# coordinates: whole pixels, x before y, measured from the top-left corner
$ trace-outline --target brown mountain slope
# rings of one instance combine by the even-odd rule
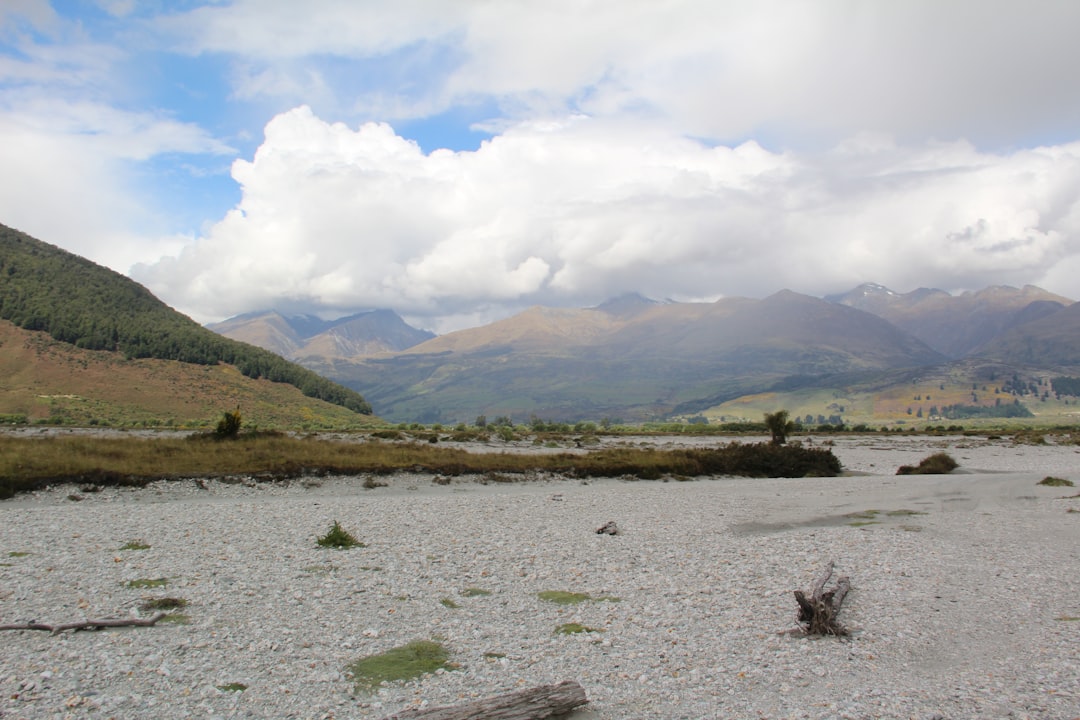
[[[977,353],[977,357],[1013,364],[1080,369],[1080,304],[1074,303],[1057,311],[1011,328],[989,343]]]
[[[606,415],[635,419],[654,417],[688,405],[707,407],[719,398],[759,390],[791,376],[861,372],[938,363],[945,359],[922,343],[875,315],[803,295],[784,291],[764,300],[731,298],[712,303],[622,303],[587,309],[533,308],[498,323],[441,336],[400,353],[356,362],[338,361],[307,365],[338,382],[362,389],[379,414],[392,420],[457,421],[504,414],[526,419],[532,413],[559,419],[597,418]]]
[[[870,312],[891,322],[951,358],[961,358],[977,353],[980,348],[1011,328],[1071,304],[1071,300],[1030,285],[1019,289],[1006,286],[996,286],[954,296],[940,290],[922,288],[906,294],[895,293],[879,285],[865,284],[842,295],[828,298],[834,302]]]
[[[31,423],[42,420],[84,426],[90,425],[154,427],[204,427],[217,421],[225,410],[240,408],[246,425],[267,428],[347,428],[376,421],[373,417],[360,415],[342,407],[304,396],[299,390],[291,385],[247,378],[230,365],[211,366],[152,359],[127,359],[120,353],[80,349],[54,340],[45,333],[22,330],[8,321],[0,320],[0,416],[9,421],[20,417]]]

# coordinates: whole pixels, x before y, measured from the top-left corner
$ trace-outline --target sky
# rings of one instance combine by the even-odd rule
[[[1080,300],[1080,3],[1064,0],[382,0],[0,0],[0,222],[124,273],[200,323],[267,309],[332,317],[379,308],[394,309],[413,325],[441,333],[490,322],[534,305],[589,307],[627,292],[676,301],[711,301],[727,296],[764,297],[784,288],[820,297],[874,281],[901,293],[928,286],[955,292],[1031,284]]]

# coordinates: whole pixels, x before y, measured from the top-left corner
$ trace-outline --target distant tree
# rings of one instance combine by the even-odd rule
[[[474,425],[479,428],[487,428],[487,420],[486,415],[479,415],[475,420]]]
[[[780,410],[773,413],[765,413],[764,420],[766,426],[770,432],[771,436],[771,443],[775,445],[782,445],[786,443],[787,437],[790,433],[794,432],[794,422],[790,420],[788,411],[784,410]]]

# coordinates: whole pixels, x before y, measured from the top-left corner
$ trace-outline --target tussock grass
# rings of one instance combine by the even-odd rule
[[[632,477],[651,480],[669,476],[733,475],[762,477],[834,476],[842,470],[839,461],[829,449],[733,443],[719,448],[607,448],[583,454],[559,453],[533,455],[510,453],[475,453],[431,443],[351,443],[268,434],[241,435],[231,442],[214,442],[207,439],[55,437],[44,438],[0,437],[0,498],[60,482],[141,487],[155,480],[200,477],[249,476],[261,481],[325,475],[375,475],[406,471],[452,476],[475,474],[499,481],[515,480],[537,471],[564,474],[575,477]]]
[[[1074,483],[1068,479],[1052,476],[1047,476],[1037,484],[1045,486],[1056,487],[1073,487]]]
[[[347,549],[353,547],[365,547],[365,544],[358,540],[350,533],[341,526],[336,519],[326,534],[317,538],[317,543],[320,547],[336,549]]]

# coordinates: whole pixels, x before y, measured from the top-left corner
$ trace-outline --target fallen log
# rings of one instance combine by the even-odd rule
[[[563,715],[589,702],[581,685],[573,681],[564,681],[556,685],[546,685],[496,696],[487,699],[460,705],[403,711],[383,718],[383,720],[536,720]]]
[[[78,631],[83,630],[95,630],[106,627],[143,626],[152,626],[167,615],[163,611],[149,618],[133,618],[95,619],[58,624],[50,624],[33,621],[25,623],[5,624],[0,626],[0,630],[41,630],[56,634],[68,630]]]
[[[803,624],[803,629],[807,634],[844,636],[848,634],[847,629],[842,626],[837,619],[843,601],[850,589],[849,577],[843,576],[838,578],[835,587],[826,592],[825,587],[833,573],[834,563],[830,561],[813,587],[809,599],[802,590],[793,591],[799,607],[798,621]]]

